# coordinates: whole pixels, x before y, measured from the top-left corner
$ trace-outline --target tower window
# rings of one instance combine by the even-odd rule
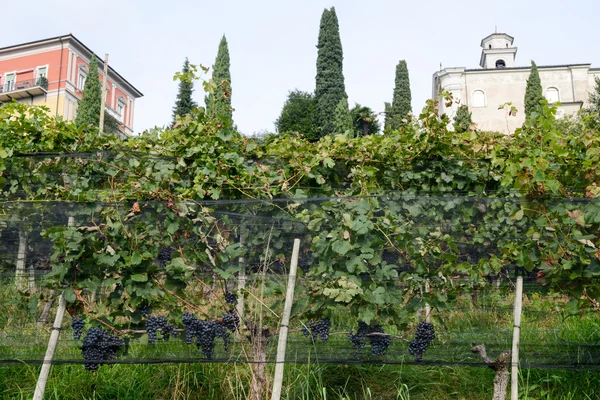
[[[505,68],[506,66],[505,61],[501,59],[497,60],[495,64],[496,68]]]
[[[559,90],[555,87],[548,87],[546,91],[546,96],[545,96],[549,104],[553,104],[559,102]]]
[[[472,100],[473,107],[486,107],[486,102],[485,93],[481,90],[475,90],[473,93],[473,102]]]
[[[492,49],[492,45],[490,43],[489,45],[489,49]]]

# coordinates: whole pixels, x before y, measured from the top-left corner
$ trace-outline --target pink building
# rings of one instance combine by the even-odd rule
[[[104,78],[104,59],[96,55],[72,34],[0,48],[0,103],[15,100],[35,105],[43,105],[49,108],[53,114],[71,120],[75,118],[78,102],[82,97],[82,92],[87,75],[91,57],[96,56],[99,62],[99,75],[101,82]],[[135,100],[144,95],[113,69],[109,66],[108,71],[106,105],[106,111],[120,122],[123,133],[128,135],[133,133],[134,110]]]

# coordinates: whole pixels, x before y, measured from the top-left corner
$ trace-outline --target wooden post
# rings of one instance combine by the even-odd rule
[[[430,317],[431,311],[431,307],[428,302],[425,305],[425,321],[426,323],[430,323],[431,321],[431,315]],[[429,293],[430,289],[429,285],[429,281],[428,279],[425,283],[425,293]]]
[[[237,290],[238,290],[237,303],[236,309],[241,322],[244,318],[244,300],[243,291],[246,286],[246,271],[245,260],[244,256],[239,258],[240,270],[238,273]],[[245,226],[242,224],[240,227],[240,246],[243,247],[244,245],[244,240],[243,231]]]
[[[17,289],[21,291],[25,290],[26,284],[26,266],[27,244],[27,237],[25,233],[20,233],[19,238],[19,243],[17,259],[15,277]]]
[[[285,302],[281,325],[279,333],[279,337],[276,360],[276,365],[273,388],[271,400],[280,400],[281,396],[285,357],[290,318],[293,301],[295,286],[298,262],[300,246],[300,239],[295,239],[293,248]]]
[[[45,355],[44,360],[37,383],[34,395],[33,400],[42,400],[50,370],[53,357],[58,341],[63,318],[66,306],[66,302],[62,294],[60,295],[59,301],[52,332],[51,333],[47,350]]]
[[[36,386],[33,400],[42,400],[44,395],[45,389],[51,366],[51,364],[58,341],[63,318],[66,307],[66,301],[62,293],[59,298],[57,311],[44,360]],[[68,217],[68,226],[73,227],[75,223],[74,217]]]
[[[55,300],[54,295],[55,297],[55,290],[51,290],[49,294],[49,299],[46,303],[40,316],[40,317],[37,322],[37,327],[39,328],[43,326],[46,323],[48,315],[53,304]]]
[[[35,270],[33,265],[30,265],[29,268],[29,293],[33,294],[36,290],[35,281]]]
[[[518,389],[519,355],[520,333],[521,316],[522,308],[523,286],[523,277],[518,275],[516,282],[516,288],[514,304],[514,325],[512,349],[511,386],[511,400],[518,400]]]
[[[104,75],[102,89],[102,102],[100,111],[99,132],[102,133],[104,132],[104,119],[106,100],[106,92],[108,76],[108,54],[105,54],[104,67]]]

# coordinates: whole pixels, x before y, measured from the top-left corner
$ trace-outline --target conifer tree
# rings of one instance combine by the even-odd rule
[[[232,95],[230,68],[230,59],[227,40],[224,34],[219,45],[217,56],[213,67],[212,80],[215,86],[214,92],[209,94],[205,99],[206,106],[208,115],[221,119],[225,119],[232,123],[231,93]]]
[[[391,103],[387,102],[384,102],[384,115],[385,113],[384,122],[384,132],[387,133],[389,132],[391,128],[391,124],[392,112]]]
[[[335,111],[334,122],[335,127],[334,128],[334,133],[345,133],[348,131],[353,131],[353,126],[352,119],[350,113],[347,99],[343,98],[338,104]]]
[[[197,103],[192,99],[193,90],[193,81],[188,79],[182,79],[179,84],[179,89],[174,107],[173,108],[173,119],[172,123],[175,124],[176,118],[178,116],[182,116],[190,113],[193,109],[197,107]],[[189,60],[186,58],[182,68],[182,75],[185,76],[190,71],[190,67]]]
[[[533,113],[540,113],[542,109],[542,105],[540,103],[544,98],[539,73],[536,64],[532,61],[531,71],[527,82],[524,102],[526,119],[527,118],[531,117]]]
[[[343,53],[339,30],[339,25],[334,6],[329,10],[325,9],[322,15],[320,23],[320,29],[317,47],[318,51],[317,62],[316,87],[315,95],[319,122],[321,129],[321,135],[325,136],[335,131],[335,112],[338,105],[342,99],[347,99],[343,73]]]
[[[102,87],[99,79],[98,64],[97,58],[93,56],[89,65],[89,70],[85,82],[82,99],[78,102],[77,114],[75,119],[75,123],[80,126],[87,125],[95,127],[99,127],[100,113],[102,102]]]
[[[399,129],[402,123],[402,119],[406,118],[408,114],[410,114],[412,110],[411,103],[412,99],[410,85],[409,75],[406,60],[402,60],[396,65],[395,86],[391,108],[390,129],[395,130]]]
[[[596,114],[597,117],[600,117],[600,77],[596,75],[595,80],[595,85],[594,89],[590,94],[589,96],[590,110],[591,111]]]
[[[467,105],[462,105],[458,109],[455,117],[453,126],[456,133],[466,132],[472,124],[472,113],[468,109]]]

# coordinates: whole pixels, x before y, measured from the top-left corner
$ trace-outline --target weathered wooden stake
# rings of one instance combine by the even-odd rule
[[[15,277],[17,289],[21,291],[24,291],[26,287],[26,267],[27,245],[27,236],[22,232],[19,237],[19,243],[17,259]]]
[[[298,262],[299,257],[300,243],[300,239],[295,239],[292,254],[290,268],[282,321],[279,333],[279,337],[276,360],[276,365],[272,395],[271,400],[280,400],[282,387],[287,340],[288,332],[295,287]]]
[[[518,400],[518,383],[519,361],[520,330],[522,308],[523,286],[523,277],[518,275],[516,282],[516,288],[514,304],[514,325],[512,349],[511,385],[511,400]]]
[[[426,323],[430,323],[431,321],[431,315],[430,317],[431,311],[431,307],[429,303],[426,303],[425,306],[425,321]],[[430,289],[429,285],[429,281],[428,279],[425,283],[425,293],[429,293]]]
[[[244,300],[243,291],[246,286],[246,272],[245,259],[243,256],[239,258],[240,270],[238,273],[237,289],[238,289],[237,303],[236,310],[241,321],[244,317]],[[244,245],[244,237],[243,235],[244,225],[240,225],[240,246],[243,247]]]
[[[108,54],[105,54],[104,67],[104,75],[102,87],[101,107],[100,111],[99,128],[99,132],[102,133],[104,132],[105,107],[106,105],[106,93],[108,77]]]
[[[52,331],[50,337],[48,347],[45,355],[44,360],[37,383],[34,395],[33,400],[42,400],[44,395],[45,388],[49,374],[53,357],[58,341],[63,318],[66,307],[66,301],[62,294],[59,298],[58,307]]]
[[[66,301],[62,293],[59,298],[57,311],[54,322],[47,349],[34,394],[33,400],[42,400],[44,395],[45,389],[49,374],[54,353],[57,346],[63,319],[66,306]],[[73,217],[68,217],[68,226],[73,227],[75,222]]]

